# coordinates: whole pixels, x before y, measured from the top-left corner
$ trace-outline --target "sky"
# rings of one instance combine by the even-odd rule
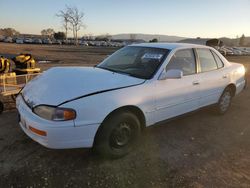
[[[108,33],[110,34],[131,33],[158,34],[170,35],[188,37],[227,37],[234,38],[243,34],[250,37],[250,0],[0,0],[0,28],[12,27],[22,33],[40,34],[41,29],[52,28],[56,31],[63,31],[62,25],[60,20],[56,15],[57,11],[65,9],[65,5],[74,6],[85,13],[84,23],[87,27],[79,32],[80,36],[85,34],[100,35]]]

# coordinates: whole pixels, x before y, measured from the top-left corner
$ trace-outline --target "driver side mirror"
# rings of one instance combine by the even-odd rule
[[[164,70],[159,77],[159,80],[174,79],[179,79],[183,77],[183,71],[176,69],[171,69],[169,70]]]

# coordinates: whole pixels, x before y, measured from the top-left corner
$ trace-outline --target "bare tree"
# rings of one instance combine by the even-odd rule
[[[82,27],[86,27],[85,26],[83,23],[84,13],[80,11],[79,11],[77,7],[68,7],[67,5],[67,10],[69,21],[70,25],[71,23],[74,39],[75,37],[75,44],[78,44],[78,32]]]
[[[63,28],[65,29],[65,33],[66,39],[67,41],[68,30],[70,29],[69,26],[69,15],[67,7],[65,10],[60,10],[56,15],[56,16],[61,18],[63,23]]]
[[[66,6],[65,10],[60,10],[56,15],[56,16],[61,18],[63,22],[63,26],[65,30],[66,37],[66,41],[67,39],[68,30],[72,30],[74,39],[75,39],[75,44],[79,43],[78,42],[78,32],[82,27],[86,27],[85,26],[83,23],[84,13],[80,11],[79,11],[77,7],[71,7],[66,5]]]

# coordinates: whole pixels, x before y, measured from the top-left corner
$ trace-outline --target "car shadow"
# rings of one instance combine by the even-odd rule
[[[226,123],[229,117],[234,118],[234,113],[238,116],[236,107],[229,111],[225,116],[218,116],[213,114],[210,109],[203,109],[195,113],[189,114],[158,126],[153,126],[145,129],[140,138],[133,151],[123,158],[115,160],[105,159],[93,153],[91,149],[78,149],[56,150],[48,149],[31,140],[21,131],[16,122],[17,119],[11,118],[16,115],[16,111],[4,113],[2,118],[7,119],[6,124],[0,126],[3,131],[0,135],[4,140],[0,140],[0,164],[3,166],[1,175],[7,176],[2,182],[9,184],[16,182],[22,183],[21,178],[25,177],[27,181],[21,184],[27,186],[32,184],[32,179],[36,179],[41,185],[45,185],[42,177],[48,178],[51,186],[56,186],[65,185],[71,179],[72,182],[95,185],[97,179],[101,179],[106,186],[111,182],[117,182],[117,185],[129,186],[128,181],[136,183],[137,186],[151,187],[154,181],[158,186],[157,181],[161,182],[165,185],[192,185],[194,174],[190,173],[190,169],[197,171],[213,161],[226,157],[223,153],[230,151],[236,152],[231,148],[237,148],[241,143],[231,144],[237,140],[235,138],[233,125]],[[9,135],[12,135],[10,139],[4,138]],[[186,177],[188,173],[192,177]]]

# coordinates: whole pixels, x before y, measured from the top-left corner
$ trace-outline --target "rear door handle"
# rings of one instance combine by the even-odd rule
[[[193,85],[199,85],[200,84],[199,81],[195,81],[194,80]]]
[[[223,75],[224,80],[225,79],[228,78],[228,75]]]

